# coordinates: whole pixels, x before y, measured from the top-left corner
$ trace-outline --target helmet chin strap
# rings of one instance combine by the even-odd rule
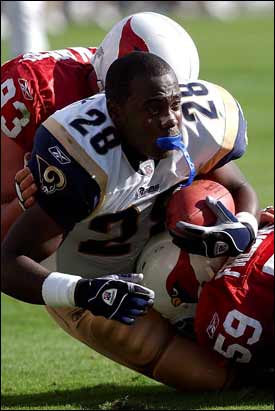
[[[180,133],[179,135],[172,137],[161,137],[156,140],[156,144],[160,149],[165,151],[170,150],[174,150],[181,151],[188,165],[189,169],[189,176],[186,182],[181,184],[180,187],[185,187],[191,185],[195,177],[196,173],[195,166],[182,140],[182,136]]]

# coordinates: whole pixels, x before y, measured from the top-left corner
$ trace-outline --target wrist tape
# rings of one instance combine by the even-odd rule
[[[54,307],[74,307],[75,305],[74,293],[77,282],[83,277],[72,275],[56,272],[52,272],[44,281],[42,287],[42,296],[46,305]]]
[[[250,225],[256,237],[258,232],[258,222],[255,216],[248,212],[240,212],[236,214],[236,217],[240,222],[245,224],[246,223]]]

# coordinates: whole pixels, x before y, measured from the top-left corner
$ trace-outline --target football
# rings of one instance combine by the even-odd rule
[[[177,188],[173,193],[168,202],[166,212],[166,224],[168,229],[176,229],[176,223],[180,220],[193,224],[199,225],[210,226],[216,224],[216,216],[209,208],[205,200],[208,195],[209,195],[219,200],[235,215],[235,205],[231,193],[222,185],[214,181],[200,179],[202,180],[195,180],[190,186]]]

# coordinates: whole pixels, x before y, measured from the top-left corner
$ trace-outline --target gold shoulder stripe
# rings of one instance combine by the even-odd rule
[[[53,118],[49,117],[44,123],[43,121],[43,126],[48,129],[51,134],[58,140],[67,151],[95,180],[99,186],[101,191],[101,195],[99,204],[97,205],[96,210],[98,211],[104,199],[106,191],[107,181],[107,175],[104,171],[86,152],[72,137],[65,129],[64,127]],[[95,215],[95,209],[92,214]]]
[[[74,159],[94,178],[99,185],[104,194],[107,182],[107,176],[103,169],[89,156],[86,152],[72,137],[65,129],[63,126],[54,119],[50,117],[43,124],[44,127],[48,129]]]
[[[233,149],[237,135],[239,127],[239,109],[237,104],[235,100],[228,91],[221,87],[217,85],[215,85],[219,92],[221,96],[224,104],[225,112],[225,125],[224,138],[222,143],[222,147],[218,151],[198,172],[204,174],[213,169],[214,166],[227,154]]]

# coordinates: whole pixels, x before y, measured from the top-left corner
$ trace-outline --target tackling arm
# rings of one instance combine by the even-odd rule
[[[17,199],[14,184],[15,173],[22,168],[24,164],[24,157],[25,151],[11,139],[4,135],[1,130],[1,241],[3,240],[9,229],[16,219],[16,218],[22,214],[22,210]]]

